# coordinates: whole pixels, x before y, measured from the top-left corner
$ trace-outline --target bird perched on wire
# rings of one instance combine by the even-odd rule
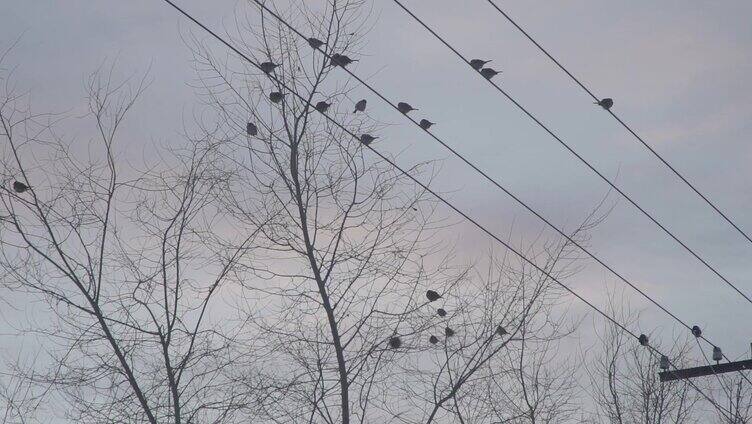
[[[489,80],[490,80],[495,76],[500,73],[501,73],[501,71],[497,71],[491,68],[484,68],[480,70],[480,74],[485,78]]]
[[[609,98],[605,98],[593,103],[596,104],[600,106],[606,110],[610,110],[614,103],[613,99]]]
[[[372,136],[369,134],[363,134],[360,136],[360,140],[364,145],[368,146],[371,142],[378,138],[379,137]]]
[[[426,295],[427,299],[431,302],[433,302],[443,297],[437,292],[433,290],[427,290]]]
[[[409,104],[405,102],[399,102],[397,105],[398,110],[402,113],[404,114],[408,114],[409,112],[415,110],[419,110],[415,108],[414,108]]]
[[[500,335],[498,336],[503,336],[509,333],[507,331],[505,328],[500,325],[498,325],[496,329],[496,334]]]
[[[421,122],[420,120],[419,125],[422,129],[427,130],[432,126],[436,123],[434,123],[426,119],[421,119]]]
[[[309,45],[314,49],[318,49],[325,44],[324,42],[316,38],[312,37],[311,37],[307,39]]]
[[[315,105],[315,109],[320,112],[323,113],[324,113],[330,108],[331,104],[324,101],[320,101]]]
[[[447,311],[446,310],[442,308],[438,308],[437,311],[437,315],[441,317],[445,317],[447,315]]]
[[[248,122],[246,128],[247,135],[252,136],[256,136],[258,133],[258,129],[256,125],[250,122]]]
[[[15,192],[20,194],[26,192],[30,187],[25,184],[22,182],[18,181],[14,181],[13,185],[13,189]]]
[[[394,336],[389,339],[389,346],[394,349],[397,349],[401,347],[402,343],[400,337],[396,336]]]
[[[352,63],[357,61],[356,59],[352,59],[345,55],[336,53],[330,56],[330,62],[331,66],[340,66],[344,68]]]
[[[284,94],[280,92],[271,92],[269,96],[270,100],[274,103],[278,103],[282,101],[284,97]]]
[[[491,60],[473,59],[470,62],[470,66],[477,71],[480,71],[487,63],[491,62]]]
[[[456,333],[450,327],[446,327],[445,329],[445,333],[446,337],[451,337]]]
[[[276,67],[280,66],[279,64],[275,64],[272,62],[264,62],[259,65],[259,66],[263,72],[267,74],[271,73]]]
[[[354,113],[361,112],[365,111],[367,103],[368,102],[364,99],[362,99],[355,104],[355,108],[353,112]]]
[[[700,337],[702,333],[702,332],[699,326],[695,325],[691,328],[692,335],[696,337]]]
[[[432,335],[431,335],[429,339],[429,341],[431,344],[435,344],[438,343],[439,339],[436,336]]]
[[[648,337],[644,334],[640,334],[640,335],[638,338],[639,343],[643,346],[647,346],[648,344]]]

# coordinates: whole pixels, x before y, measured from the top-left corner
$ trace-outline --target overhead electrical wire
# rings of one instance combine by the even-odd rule
[[[638,340],[638,335],[633,332],[586,299],[528,258],[498,236],[439,194],[371,146],[361,143],[359,137],[346,127],[324,112],[317,110],[311,102],[271,73],[265,73],[271,80],[295,96],[306,105],[320,114],[326,119],[356,140],[409,179],[436,198],[484,233],[502,245],[511,252],[546,276],[620,329]],[[258,64],[227,41],[170,0],[162,0],[207,32],[243,59],[258,69],[264,71]],[[691,381],[686,381],[721,413],[725,415],[731,413],[718,404]],[[647,348],[656,355],[665,356],[656,348],[648,343]],[[669,364],[676,369],[677,368],[669,359]]]
[[[611,108],[606,111],[625,129],[651,153],[706,203],[740,234],[748,241],[752,244],[752,238],[744,231],[727,215],[681,173],[673,166],[632,128],[626,123]],[[601,100],[583,82],[574,75],[553,56],[547,50],[513,19],[492,0],[485,0],[496,10],[503,16],[543,53],[552,61],[578,85],[593,99],[597,102]]]
[[[607,177],[577,152],[568,144],[513,97],[509,94],[496,83],[487,78],[483,78],[540,127],[543,129],[553,138],[582,163],[599,177],[670,237],[725,283],[752,305],[752,299],[721,273],[661,223]],[[455,48],[411,11],[399,0],[392,0],[409,15],[455,54],[459,58],[468,65],[471,66],[469,61]]]
[[[560,235],[602,266],[611,273],[688,330],[692,333],[692,327],[673,313],[602,260],[542,215],[488,174],[432,132],[427,128],[422,127],[419,122],[400,110],[399,106],[389,99],[378,90],[346,67],[342,67],[350,76],[415,125],[426,133],[437,142],[496,187],[502,191]],[[261,0],[248,0],[255,3],[264,11],[268,13],[306,42],[308,37],[273,10],[267,7]],[[701,334],[695,338],[701,339],[713,347],[719,346]],[[332,58],[330,54],[319,48],[313,48],[328,60]],[[743,372],[739,371],[744,378],[751,384],[752,383]],[[732,361],[723,354],[727,362]]]

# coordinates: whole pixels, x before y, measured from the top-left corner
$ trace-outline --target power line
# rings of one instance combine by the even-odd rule
[[[705,195],[698,189],[661,155],[626,123],[611,109],[607,109],[608,113],[622,125],[637,140],[669,169],[683,182],[724,219],[729,224],[747,240],[752,244],[752,238],[745,232]],[[555,58],[524,29],[495,3],[493,0],[485,0],[490,4],[514,26],[543,53],[563,71],[575,82],[590,96],[596,101],[601,101],[582,81],[575,76]]]
[[[578,153],[567,143],[557,135],[515,99],[497,84],[489,79],[483,78],[489,83],[538,125],[543,129],[588,168],[610,186],[638,210],[655,224],[724,282],[740,295],[748,302],[752,305],[752,299],[741,290],[674,234],[624,192],[616,185]],[[470,62],[456,49],[412,12],[408,9],[398,0],[392,0],[398,5],[448,48],[465,63],[470,66]]]
[[[369,145],[361,144],[374,153],[381,159],[393,167],[424,190],[449,207],[469,222],[517,256],[563,288],[620,329],[635,338],[640,339],[637,335],[563,283],[510,245],[467,214],[440,195],[381,153]],[[221,37],[209,28],[179,7],[170,0],[162,0],[182,14],[252,65],[263,72],[261,66]],[[338,127],[357,141],[360,142],[359,137],[347,128],[326,113],[316,109],[312,103],[296,91],[270,73],[265,73],[270,79],[281,87],[293,94],[308,107],[315,110],[333,124]],[[690,381],[688,381],[691,386],[707,400],[713,404],[716,409],[723,414],[731,413],[718,404]],[[656,355],[665,356],[656,348],[648,344],[647,348]],[[669,360],[669,364],[676,369],[678,368]]]
[[[423,131],[492,184],[510,197],[568,241],[577,247],[615,276],[688,330],[692,333],[692,327],[650,296],[644,291],[592,253],[578,242],[542,215],[488,174],[428,129],[421,126],[419,122],[400,110],[398,106],[367,82],[346,67],[341,67],[344,71],[378,97]],[[262,2],[258,0],[251,0],[305,41],[309,40],[306,36],[277,13],[269,8]],[[702,339],[712,347],[719,346],[701,334],[696,337]],[[324,56],[327,60],[331,60],[332,56],[322,49],[313,48]],[[752,385],[751,381],[742,373],[745,379]],[[730,363],[730,359],[724,354],[724,358]]]

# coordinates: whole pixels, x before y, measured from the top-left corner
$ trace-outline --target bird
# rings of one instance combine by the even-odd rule
[[[331,103],[328,103],[324,101],[320,101],[315,105],[315,109],[320,112],[323,113],[324,113],[328,110],[331,105]]]
[[[692,334],[696,337],[700,337],[702,333],[702,331],[699,326],[695,325],[694,325],[691,330]]]
[[[365,111],[367,103],[368,102],[364,99],[362,99],[355,104],[355,108],[353,113],[361,112]]]
[[[446,310],[442,308],[438,308],[437,311],[437,315],[441,317],[445,317],[447,315],[447,311]]]
[[[419,125],[422,129],[427,130],[432,126],[436,123],[434,123],[426,119],[421,119],[421,122],[420,120]]]
[[[410,113],[408,112],[415,110],[419,110],[414,108],[409,104],[404,102],[399,102],[397,105],[398,110],[402,113],[405,114]]]
[[[446,337],[450,337],[454,335],[456,333],[450,327],[446,327],[445,329],[445,333]]]
[[[330,56],[330,62],[332,66],[340,66],[344,68],[352,63],[357,61],[356,59],[352,59],[345,55],[336,53]]]
[[[313,49],[317,49],[321,47],[321,46],[325,44],[324,42],[316,38],[312,37],[311,37],[307,39],[308,43]]]
[[[481,75],[487,79],[489,80],[491,79],[498,74],[502,72],[498,71],[497,71],[491,68],[484,68],[480,70]]]
[[[643,346],[647,346],[648,344],[648,337],[644,334],[640,334],[639,338],[638,339],[639,343]]]
[[[496,329],[496,334],[503,336],[507,334],[509,334],[508,333],[505,328],[500,325],[498,325]]]
[[[259,66],[263,72],[264,72],[268,74],[272,72],[275,68],[279,66],[279,64],[275,64],[272,62],[264,62],[259,65]]]
[[[256,136],[258,133],[258,129],[256,125],[250,122],[248,122],[246,128],[247,135],[252,136]]]
[[[435,344],[438,343],[439,339],[436,336],[432,335],[431,335],[429,339],[429,341],[431,344]]]
[[[480,71],[487,63],[491,62],[491,60],[473,59],[470,62],[470,66],[477,71]]]
[[[18,181],[14,181],[13,185],[13,189],[15,192],[20,194],[26,192],[30,187],[25,184],[22,182]]]
[[[284,97],[284,94],[280,92],[271,92],[269,96],[270,100],[274,103],[278,103],[282,101]]]
[[[435,291],[431,290],[427,290],[426,295],[427,299],[431,302],[435,301],[443,297],[438,293]]]
[[[396,349],[400,348],[402,344],[401,339],[397,336],[392,336],[389,340],[389,345],[391,348]]]
[[[602,107],[606,110],[610,110],[614,103],[613,99],[609,98],[605,98],[593,103],[596,104]]]
[[[362,134],[360,137],[360,141],[365,145],[367,146],[373,141],[379,137],[372,136],[369,134]]]

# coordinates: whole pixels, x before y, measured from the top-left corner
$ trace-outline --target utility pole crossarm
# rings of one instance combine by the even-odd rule
[[[745,370],[752,370],[752,359],[746,360],[720,364],[696,367],[671,371],[665,371],[659,372],[659,377],[661,382],[674,381],[672,380],[686,379],[703,376]]]

